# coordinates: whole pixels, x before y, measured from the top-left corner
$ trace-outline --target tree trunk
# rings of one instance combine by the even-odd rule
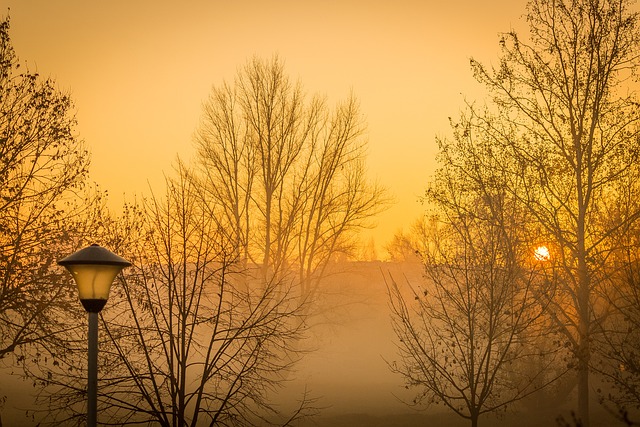
[[[471,419],[471,427],[476,427],[478,426],[478,422],[479,414],[473,412],[472,411],[470,421]]]
[[[577,351],[577,364],[578,406],[578,416],[581,423],[581,427],[589,427],[589,401],[590,397],[589,382],[589,370],[590,358],[589,307],[587,302],[589,298],[588,287],[588,281],[586,284],[580,283],[579,298],[580,302],[579,329],[579,339]]]
[[[577,350],[578,400],[578,416],[582,427],[589,427],[589,375],[590,353],[590,279],[586,261],[587,257],[585,246],[584,210],[582,208],[579,220],[577,238],[578,278],[578,287],[577,291],[578,305],[578,346]]]
[[[584,367],[589,364],[581,358],[578,362],[579,363],[578,372],[578,416],[582,427],[589,427],[589,373],[588,366]]]

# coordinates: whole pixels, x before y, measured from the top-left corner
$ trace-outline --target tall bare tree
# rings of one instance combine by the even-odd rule
[[[274,282],[251,279],[251,274],[236,262],[238,256],[234,240],[229,240],[222,224],[209,214],[208,207],[185,167],[180,164],[175,178],[167,180],[166,198],[151,197],[143,209],[129,208],[127,215],[119,222],[120,230],[113,230],[119,245],[118,251],[132,261],[134,266],[114,288],[109,304],[102,314],[104,331],[101,346],[99,409],[102,423],[121,425],[155,423],[165,426],[208,425],[212,426],[285,425],[308,413],[310,401],[305,395],[298,410],[288,416],[269,403],[269,393],[276,391],[302,352],[291,345],[301,338],[305,330],[300,300]],[[45,374],[49,387],[41,397],[52,405],[57,420],[81,420],[84,398],[84,373],[72,358]],[[69,376],[69,367],[77,374]]]
[[[204,189],[215,199],[220,201],[220,211],[212,213],[223,218],[239,249],[241,257],[251,263],[261,266],[264,278],[281,277],[295,273],[305,288],[304,294],[311,294],[332,254],[351,251],[355,232],[369,223],[370,219],[384,207],[385,197],[382,188],[368,182],[364,165],[365,151],[364,128],[356,100],[352,97],[332,110],[320,97],[306,98],[300,85],[291,83],[280,60],[276,57],[269,61],[254,58],[240,69],[233,85],[225,83],[214,89],[204,107],[204,113],[196,138],[198,160],[203,168],[199,174]]]
[[[481,415],[500,410],[542,388],[557,377],[545,368],[554,361],[554,352],[542,347],[541,329],[544,325],[543,313],[551,295],[553,281],[546,280],[540,265],[536,265],[526,226],[526,214],[504,188],[505,175],[494,167],[501,154],[487,145],[478,144],[467,126],[455,126],[455,142],[441,141],[440,168],[426,198],[437,214],[415,230],[413,246],[421,256],[425,266],[426,278],[423,286],[406,289],[392,280],[389,286],[393,325],[397,336],[400,360],[390,364],[392,370],[404,376],[407,386],[418,389],[414,404],[433,403],[442,404],[477,427]]]
[[[54,82],[29,71],[19,61],[12,47],[9,34],[9,17],[0,22],[0,359],[12,354],[23,360],[25,345],[51,344],[65,327],[63,320],[68,305],[76,299],[73,288],[67,286],[54,262],[69,239],[68,225],[73,222],[72,216],[76,214],[72,200],[85,181],[89,157],[74,131],[75,121],[71,98],[57,89]]]
[[[490,100],[487,110],[471,107],[476,115],[477,133],[484,133],[488,144],[505,153],[505,161],[500,167],[510,175],[506,188],[526,208],[538,227],[552,239],[553,248],[562,262],[561,285],[557,297],[566,304],[555,304],[558,324],[570,342],[575,356],[578,387],[578,416],[583,426],[589,427],[589,375],[594,327],[602,317],[596,289],[603,284],[602,267],[613,244],[612,234],[638,220],[640,210],[626,211],[616,223],[601,221],[617,197],[626,197],[620,191],[620,183],[629,181],[630,173],[638,180],[637,164],[640,145],[638,135],[639,104],[628,83],[637,71],[640,36],[637,24],[638,14],[631,11],[629,0],[531,0],[526,8],[531,36],[525,41],[513,32],[502,35],[499,66],[486,67],[472,60],[474,75],[488,89]]]

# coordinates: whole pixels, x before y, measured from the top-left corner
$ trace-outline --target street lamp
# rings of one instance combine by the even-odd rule
[[[117,275],[123,268],[132,265],[127,260],[96,244],[93,244],[70,255],[58,261],[59,265],[64,266],[72,275],[78,287],[79,298],[83,306],[88,313],[88,354],[87,425],[91,427],[96,426],[97,420],[97,365],[98,343],[98,314],[106,304],[108,298],[111,285]]]

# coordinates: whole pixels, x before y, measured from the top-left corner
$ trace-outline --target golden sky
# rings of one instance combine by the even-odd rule
[[[435,136],[448,135],[448,117],[457,115],[463,104],[463,94],[473,99],[480,91],[469,70],[470,56],[488,63],[497,59],[499,33],[514,28],[523,31],[526,0],[342,0],[203,0],[182,2],[158,0],[112,0],[100,3],[81,0],[0,0],[2,16],[10,7],[12,41],[18,55],[32,70],[54,78],[61,89],[71,92],[77,108],[78,131],[92,153],[92,179],[109,192],[113,207],[119,207],[125,197],[132,201],[134,194],[149,193],[149,186],[161,193],[163,174],[169,172],[177,154],[188,160],[192,152],[191,138],[200,117],[201,106],[212,86],[233,79],[237,68],[254,55],[268,58],[278,53],[292,79],[299,79],[308,93],[327,94],[331,105],[347,97],[351,89],[359,100],[368,125],[369,154],[368,161],[371,176],[388,188],[397,203],[379,219],[379,225],[372,233],[378,246],[383,246],[397,230],[405,229],[423,212],[418,200],[434,170]]]

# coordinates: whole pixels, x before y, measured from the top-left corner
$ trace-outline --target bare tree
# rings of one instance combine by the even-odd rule
[[[478,133],[486,135],[483,142],[504,153],[504,162],[498,166],[510,175],[505,188],[527,209],[537,228],[552,240],[553,249],[562,263],[556,308],[557,324],[570,342],[575,356],[578,388],[578,417],[583,426],[589,427],[589,373],[595,327],[604,314],[597,300],[597,288],[603,285],[603,266],[612,247],[612,234],[638,219],[640,210],[629,211],[615,223],[602,222],[608,204],[615,203],[622,181],[628,182],[628,174],[637,174],[639,146],[638,124],[640,109],[633,93],[628,90],[628,79],[635,76],[638,64],[639,38],[636,13],[630,11],[628,0],[531,0],[528,5],[527,19],[530,25],[530,41],[524,41],[513,32],[504,34],[500,42],[502,50],[499,66],[487,68],[472,59],[473,74],[489,90],[490,102],[486,111],[472,106]]]
[[[441,166],[426,197],[437,214],[416,229],[420,236],[412,236],[425,265],[426,281],[422,286],[405,289],[392,280],[389,287],[393,326],[397,336],[400,360],[390,364],[392,370],[404,376],[407,386],[418,388],[413,404],[434,403],[444,405],[477,427],[481,415],[500,410],[542,388],[557,378],[547,368],[554,360],[555,349],[543,348],[540,334],[545,321],[542,316],[554,282],[545,279],[540,266],[533,261],[533,252],[526,229],[526,217],[513,198],[509,198],[504,186],[504,176],[491,166],[500,154],[477,144],[467,128],[456,128],[456,139],[453,144],[443,145],[439,159]],[[464,157],[453,147],[470,146]]]
[[[640,419],[638,415],[640,408],[640,355],[638,351],[640,344],[640,274],[638,261],[634,254],[634,260],[625,263],[615,284],[610,291],[609,300],[612,309],[598,326],[599,331],[598,338],[594,343],[594,370],[603,376],[605,383],[597,388],[602,402],[616,417],[621,419],[628,425],[640,425]]]
[[[396,262],[420,262],[420,254],[416,240],[410,233],[406,233],[403,231],[398,231],[392,238],[386,246],[385,244],[385,249],[390,260]],[[418,221],[414,226],[418,226],[424,222],[422,221]]]
[[[30,72],[18,60],[9,37],[9,17],[0,22],[0,359],[13,354],[20,361],[26,358],[28,344],[31,349],[41,343],[46,348],[56,340],[58,332],[67,328],[63,321],[69,304],[76,300],[73,287],[67,286],[55,264],[60,249],[71,244],[68,226],[72,223],[77,212],[73,202],[76,193],[82,186],[86,178],[89,156],[74,132],[75,121],[70,97],[57,89],[53,81]]]
[[[362,135],[364,130],[357,103],[353,97],[331,111],[323,99],[317,97],[307,100],[300,85],[291,83],[280,60],[276,57],[269,62],[255,58],[240,69],[233,85],[226,83],[214,88],[204,108],[204,114],[196,138],[201,183],[212,199],[219,200],[220,211],[211,213],[223,218],[239,249],[242,258],[262,268],[264,278],[281,277],[296,273],[306,295],[312,294],[332,254],[351,252],[356,230],[368,225],[372,217],[384,208],[386,200],[382,189],[368,182],[364,165],[365,145]]]
[[[599,308],[602,315],[594,328],[598,333],[594,337],[593,344],[594,361],[592,366],[605,380],[597,389],[601,402],[617,417],[629,425],[640,425],[640,354],[638,350],[640,343],[640,245],[638,223],[634,222],[617,229],[613,236],[615,243],[607,254],[606,263],[601,267],[604,271],[601,280],[606,281],[607,286],[599,289]],[[638,209],[640,203],[633,194],[637,194],[638,182],[627,182],[621,185],[619,192],[627,196],[610,201],[604,221],[608,223],[619,223],[621,218]]]
[[[104,331],[101,347],[99,410],[102,423],[117,425],[155,423],[165,426],[207,425],[226,426],[262,425],[268,423],[287,425],[299,417],[308,415],[311,399],[303,395],[299,409],[288,416],[269,403],[269,393],[276,391],[302,352],[291,345],[300,339],[305,329],[300,300],[276,283],[251,278],[251,273],[238,264],[235,240],[229,240],[221,224],[212,216],[185,167],[180,164],[175,179],[168,179],[166,198],[151,197],[142,210],[133,208],[119,224],[125,237],[120,242],[119,253],[125,254],[135,265],[114,288],[109,304],[102,316]],[[80,420],[84,398],[82,369],[73,377],[68,374],[68,365],[47,373],[49,387],[40,398],[50,403],[57,414],[55,421],[75,419]]]
[[[391,305],[394,329],[398,338],[400,361],[391,363],[391,370],[404,376],[407,386],[418,389],[414,404],[442,404],[463,418],[469,419],[472,426],[478,426],[481,415],[501,410],[536,391],[551,380],[544,377],[544,369],[525,369],[526,364],[543,357],[535,342],[539,326],[535,324],[539,314],[533,294],[534,281],[532,277],[516,278],[513,272],[479,263],[469,251],[466,257],[457,254],[460,259],[443,261],[440,265],[427,268],[429,281],[419,289],[412,289],[410,294],[392,280],[390,287]]]

